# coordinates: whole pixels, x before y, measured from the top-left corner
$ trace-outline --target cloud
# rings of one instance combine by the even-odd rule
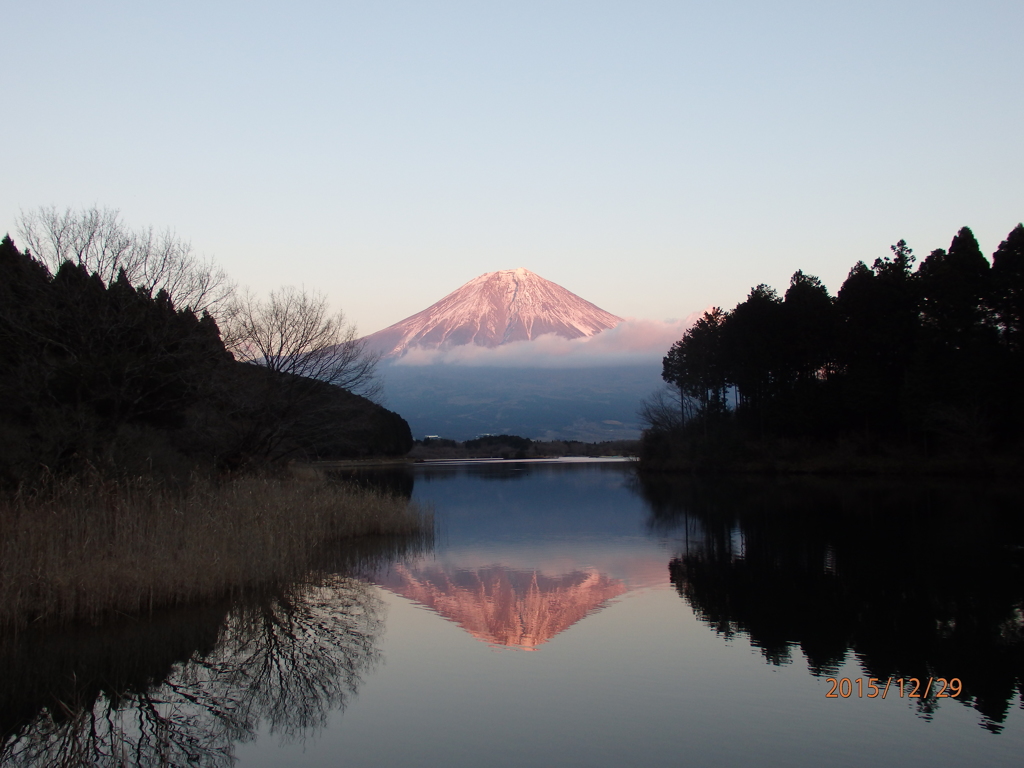
[[[483,367],[552,368],[578,368],[631,365],[660,361],[674,342],[680,339],[687,329],[703,314],[703,310],[680,320],[659,321],[639,319],[626,319],[613,328],[591,337],[568,339],[552,334],[547,334],[530,341],[515,342],[492,348],[473,345],[467,345],[435,350],[411,348],[392,364],[401,366],[450,365]]]

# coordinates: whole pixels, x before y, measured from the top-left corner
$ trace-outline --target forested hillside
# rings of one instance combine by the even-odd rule
[[[752,289],[747,299],[728,311],[716,308],[708,312],[669,351],[663,362],[663,378],[675,388],[678,398],[670,409],[665,401],[646,403],[647,429],[644,455],[649,466],[663,466],[709,459],[726,464],[787,445],[812,450],[841,445],[855,455],[908,452],[924,457],[957,454],[977,461],[990,454],[1005,454],[1019,450],[1024,419],[1024,326],[1024,225],[1017,225],[988,261],[970,229],[961,229],[948,248],[933,251],[919,263],[904,240],[892,247],[890,257],[855,264],[835,297],[817,278],[797,271],[784,295],[763,284]]]
[[[0,244],[0,482],[9,486],[44,475],[89,468],[118,473],[178,475],[200,467],[212,470],[260,466],[292,457],[313,458],[404,454],[413,445],[408,426],[400,416],[330,383],[258,365],[237,362],[225,346],[215,319],[205,311],[198,315],[189,307],[177,307],[167,290],[151,291],[134,285],[123,270],[107,282],[81,264],[65,261],[54,273],[6,236]]]

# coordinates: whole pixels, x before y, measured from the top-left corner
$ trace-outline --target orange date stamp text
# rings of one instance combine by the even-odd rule
[[[921,679],[912,677],[906,678],[887,678],[883,680],[876,678],[838,678],[830,677],[825,679],[830,686],[825,698],[884,698],[891,693],[898,693],[899,698],[953,698],[959,696],[962,691],[962,681],[958,678],[933,678]]]

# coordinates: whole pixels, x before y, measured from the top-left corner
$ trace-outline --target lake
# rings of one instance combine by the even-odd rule
[[[360,474],[359,481],[392,489],[435,509],[436,540],[346,575],[323,575],[221,605],[166,613],[106,629],[20,637],[2,655],[4,765],[88,764],[129,765],[350,766],[893,765],[1020,765],[1024,747],[1024,536],[1019,487],[945,481],[782,479],[638,479],[630,462],[598,461],[438,463]]]

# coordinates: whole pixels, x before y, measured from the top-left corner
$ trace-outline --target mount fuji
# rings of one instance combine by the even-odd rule
[[[525,268],[481,274],[420,312],[362,339],[367,350],[382,356],[378,371],[383,379],[387,406],[407,419],[415,436],[436,435],[463,441],[484,434],[514,434],[535,439],[591,441],[638,438],[641,429],[636,414],[641,400],[660,385],[661,359],[671,340],[639,361],[623,362],[622,346],[630,347],[630,337],[623,335],[630,323]],[[568,353],[585,353],[588,367],[573,367]]]
[[[524,268],[491,272],[478,276],[422,311],[364,338],[366,348],[388,358],[401,357],[409,348],[440,349],[471,344],[491,348],[519,341],[530,341],[548,333],[569,339],[593,336],[620,323],[623,319],[600,308],[562,287]]]

